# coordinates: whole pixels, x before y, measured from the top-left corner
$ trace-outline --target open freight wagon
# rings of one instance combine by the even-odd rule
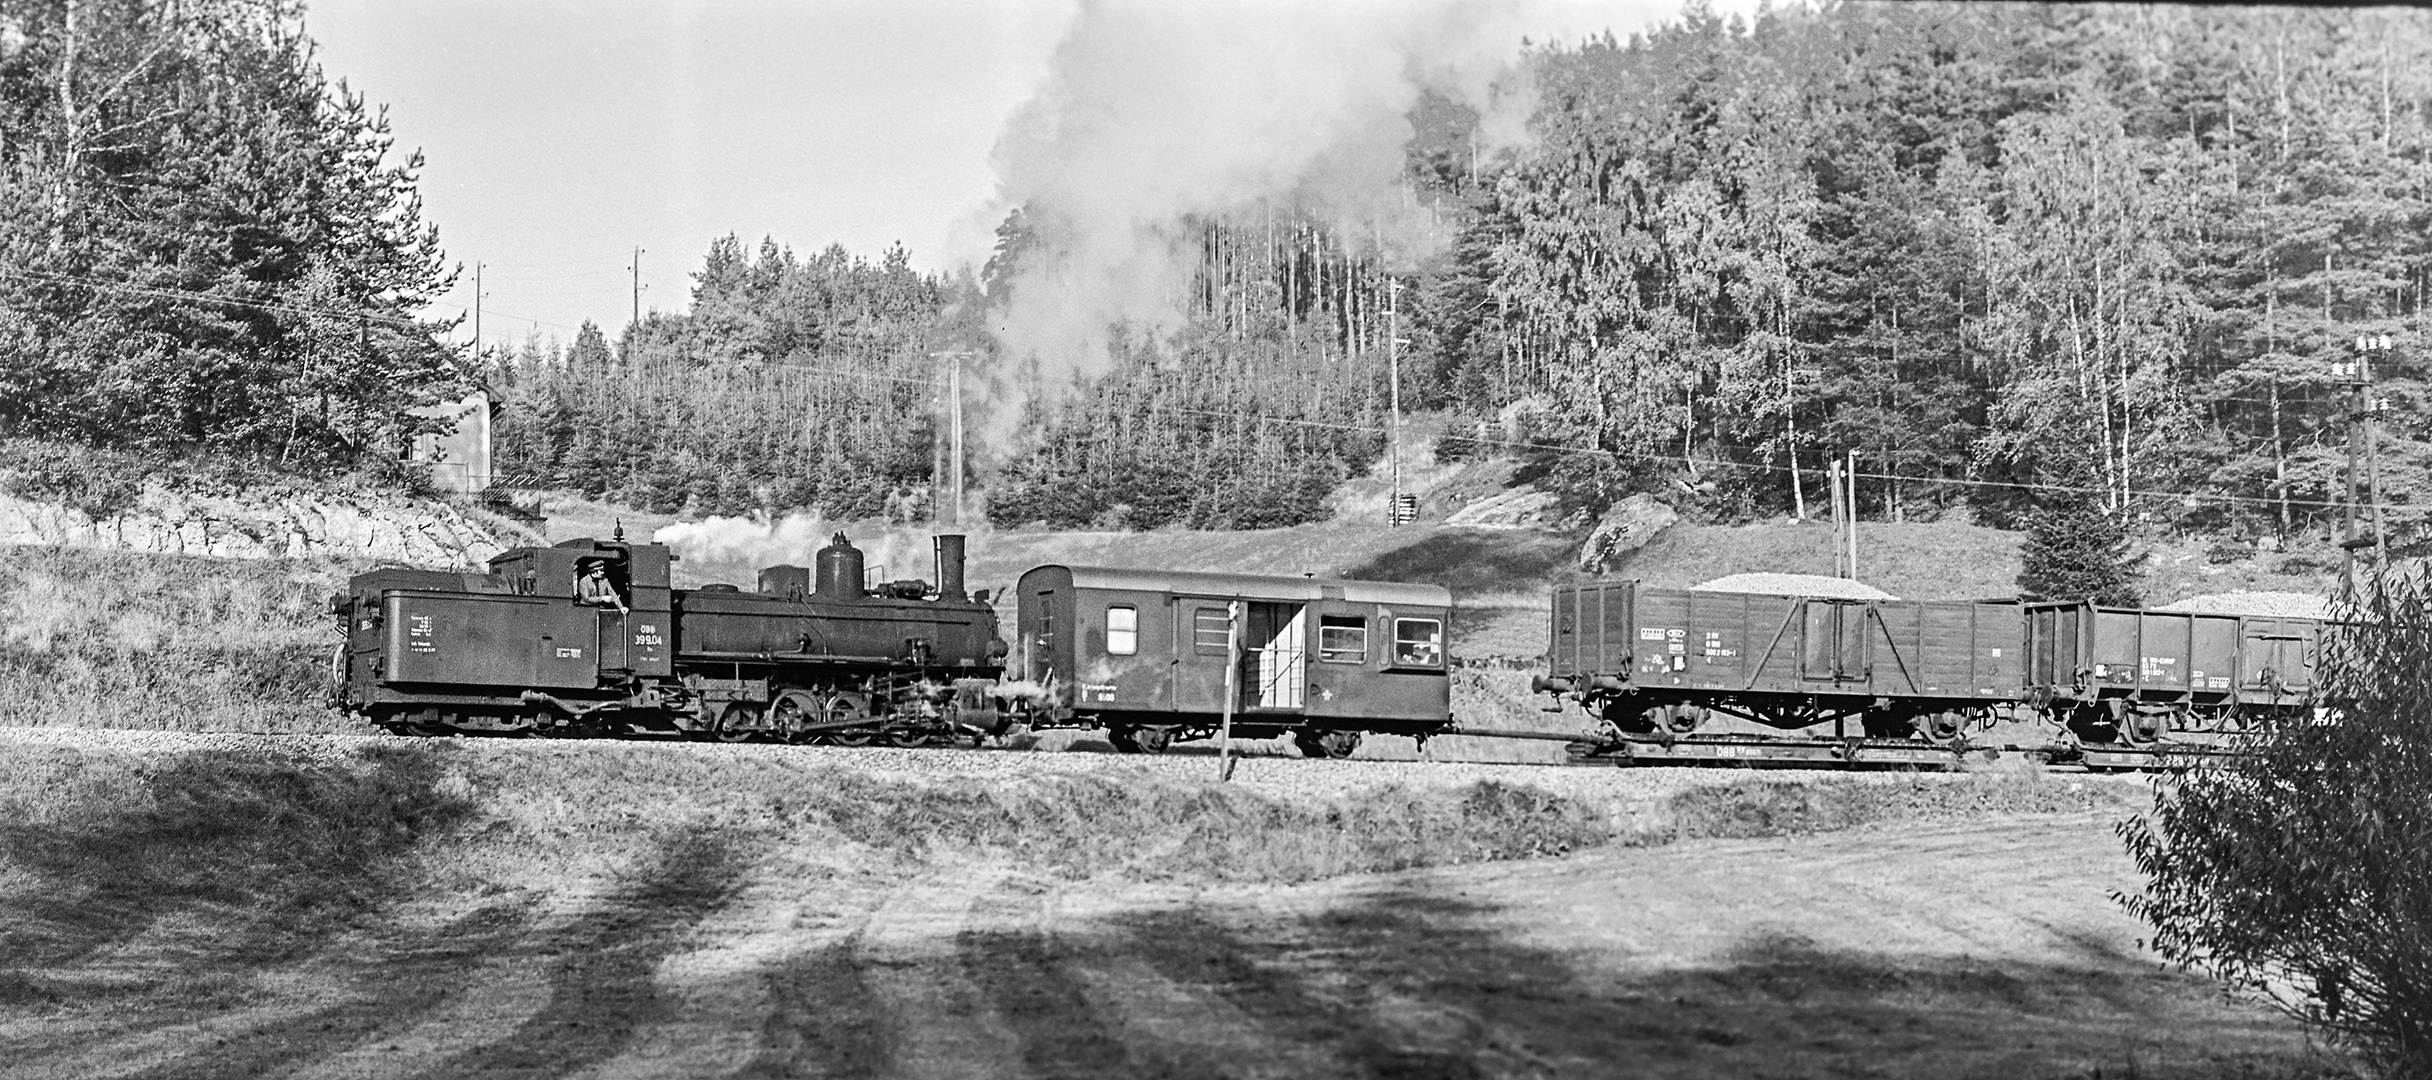
[[[2014,601],[1926,601],[1864,600],[1662,588],[1626,580],[1555,588],[1547,673],[1536,686],[1575,701],[1601,724],[1613,751],[1633,756],[1944,762],[1966,747],[1964,732],[1998,719],[1996,710],[2017,699],[2025,668],[2023,623]],[[1731,735],[1716,729],[1754,725],[1758,733]]]
[[[2031,603],[2025,606],[2028,659],[2024,700],[2066,726],[2080,742],[2090,765],[2133,765],[2159,747],[2202,748],[2231,735],[2309,714],[2322,622],[2299,617],[2155,611],[2074,603]]]

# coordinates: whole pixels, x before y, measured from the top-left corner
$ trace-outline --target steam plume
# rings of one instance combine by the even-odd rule
[[[995,150],[1000,212],[1020,206],[1033,235],[1004,306],[991,314],[998,341],[1017,362],[1037,362],[1044,386],[1061,386],[1073,373],[1103,370],[1108,325],[1121,322],[1151,332],[1176,329],[1196,255],[1194,220],[1267,208],[1314,217],[1391,265],[1407,265],[1443,241],[1429,216],[1409,199],[1402,176],[1412,108],[1429,90],[1476,110],[1487,148],[1519,141],[1528,109],[1527,96],[1506,77],[1521,49],[1528,4],[1453,0],[1374,2],[1263,0],[1175,4],[1131,0],[1085,0],[1036,95],[1013,115]],[[1021,403],[999,401],[986,426],[995,435],[1008,431]]]
[[[678,523],[663,527],[654,534],[654,541],[668,546],[693,573],[709,580],[720,580],[750,588],[760,568],[782,564],[812,566],[818,549],[826,546],[835,531],[850,531],[840,522],[829,522],[816,513],[795,513],[773,522],[753,518],[711,516],[700,522]],[[927,538],[890,530],[865,532],[851,540],[863,552],[866,568],[892,581],[930,577],[934,559]]]

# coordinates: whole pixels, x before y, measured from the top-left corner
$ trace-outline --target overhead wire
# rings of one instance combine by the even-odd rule
[[[2325,509],[2344,508],[2348,503],[2336,501],[2211,493],[2108,488],[1861,471],[1854,473],[1859,479],[2105,496],[2118,495],[2133,499],[2240,503]],[[1747,462],[1722,459],[1699,459],[1683,455],[1489,438],[1475,441],[1486,446],[1663,462],[1691,467],[1713,467],[1789,473],[1793,466],[1768,462]],[[1379,426],[1227,412],[1168,405],[1150,405],[1153,411],[1318,427],[1383,435],[1388,429]],[[2412,510],[2424,507],[2398,503],[2358,504],[2358,510]],[[1758,450],[1749,446],[1729,449]],[[1819,471],[1812,467],[1801,471]]]

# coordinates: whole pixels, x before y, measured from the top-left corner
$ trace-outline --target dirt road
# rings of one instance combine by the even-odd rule
[[[230,974],[245,984],[192,1009],[12,1009],[0,1029],[0,1075],[11,1077],[1594,1077],[2026,1077],[2286,1075],[2311,1071],[2300,1039],[2286,1022],[2161,968],[2137,947],[2138,929],[2106,896],[2133,878],[2103,820],[2044,817],[1758,841],[1705,841],[1548,860],[1356,877],[1307,886],[1202,888],[1051,882],[985,865],[954,866],[910,882],[854,878],[700,838],[673,843],[623,876],[475,912],[398,911],[318,952]],[[138,940],[95,964],[175,963]]]

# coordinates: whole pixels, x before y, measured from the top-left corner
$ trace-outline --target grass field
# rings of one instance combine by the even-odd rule
[[[1358,764],[1324,766],[1329,788],[1232,787],[1135,773],[972,772],[921,778],[848,755],[601,743],[261,740],[119,750],[111,742],[164,736],[77,734],[75,747],[0,739],[0,1036],[10,1077],[815,1075],[1088,1077],[1177,1076],[1681,1076],[2293,1076],[2320,1070],[2286,1022],[2156,967],[2107,895],[2127,870],[2107,823],[2142,806],[2140,786],[2016,771],[1949,777],[1597,776],[1604,789],[1503,784],[1361,784]]]

